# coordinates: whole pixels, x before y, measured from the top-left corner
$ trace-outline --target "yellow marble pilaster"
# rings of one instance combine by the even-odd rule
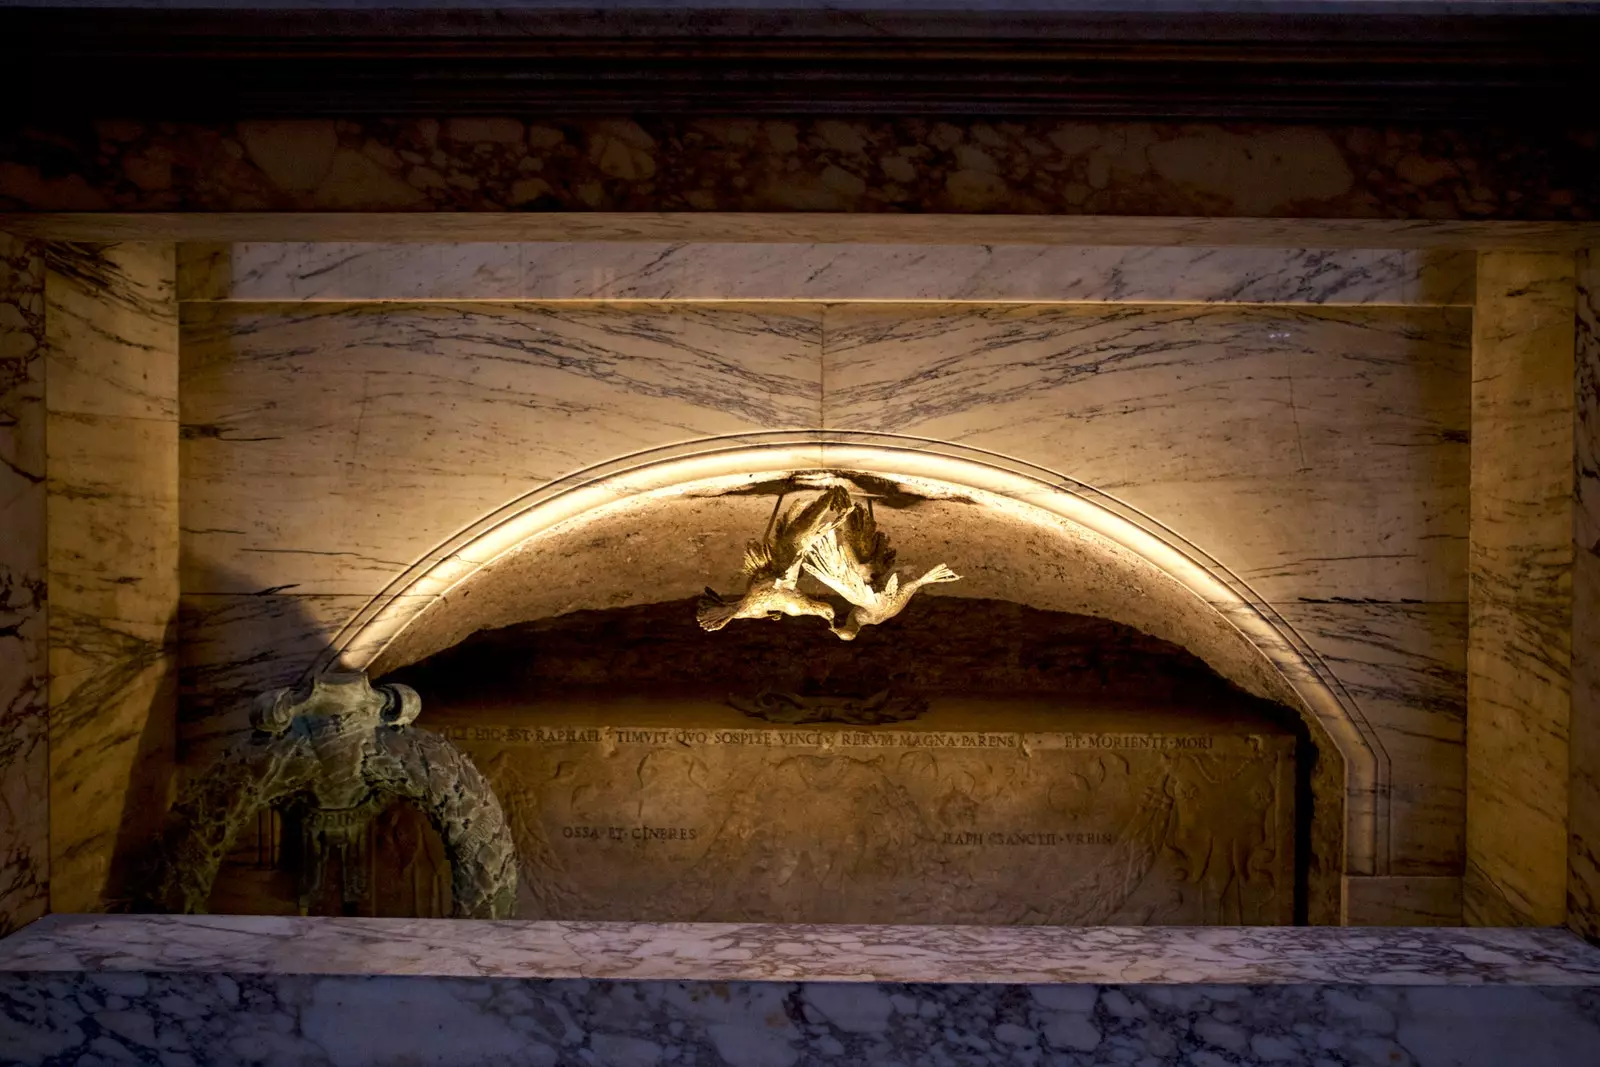
[[[175,637],[178,596],[178,340],[173,245],[124,244],[105,246],[56,245],[50,249],[47,275],[49,572],[54,596],[50,618],[50,758],[52,911],[102,911],[128,892],[126,864],[134,861],[165,813],[172,769],[177,693]]]
[[[1573,637],[1569,820],[1568,922],[1575,931],[1600,943],[1600,249],[1580,254],[1577,261],[1577,325],[1575,349],[1575,391]]]
[[[1537,252],[1493,252],[1480,255],[1473,332],[1470,512],[1466,842],[1463,915],[1467,925],[1549,925],[1562,923],[1566,907],[1572,579],[1573,395],[1575,282],[1572,254]]]

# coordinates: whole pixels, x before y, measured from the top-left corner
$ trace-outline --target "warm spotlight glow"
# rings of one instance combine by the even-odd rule
[[[854,472],[891,480],[927,498],[960,500],[1089,546],[1102,555],[1130,554],[1163,573],[1225,620],[1272,666],[1326,731],[1344,759],[1347,781],[1347,874],[1383,874],[1387,868],[1387,755],[1353,703],[1345,698],[1301,638],[1236,576],[1164,527],[1093,488],[1009,459],[939,443],[875,435],[812,433],[717,439],[634,457],[547,486],[490,515],[414,565],[363,611],[335,640],[335,654],[342,667],[366,669],[412,623],[477,572],[514,551],[536,551],[539,539],[624,511],[638,511],[687,495],[710,496],[800,474],[818,487]]]

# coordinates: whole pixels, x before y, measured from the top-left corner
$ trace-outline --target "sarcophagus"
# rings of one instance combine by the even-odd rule
[[[1113,924],[1274,924],[1294,921],[1295,740],[1260,724],[1180,711],[1126,715],[1064,708],[1044,700],[936,700],[915,720],[877,725],[768,723],[708,700],[586,700],[438,711],[434,722],[485,771],[513,828],[522,871],[519,916],[594,920]],[[420,883],[416,872],[403,867],[378,883],[402,888]]]

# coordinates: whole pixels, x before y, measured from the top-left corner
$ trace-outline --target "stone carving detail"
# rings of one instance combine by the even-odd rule
[[[512,837],[494,792],[470,760],[444,737],[411,726],[422,708],[418,693],[404,685],[371,686],[363,673],[322,675],[300,688],[274,690],[257,697],[251,717],[255,732],[226,751],[207,772],[191,780],[173,811],[155,903],[169,912],[204,913],[221,860],[238,832],[262,809],[279,804],[301,816],[308,869],[302,872],[301,908],[320,891],[330,854],[340,855],[346,906],[364,894],[364,843],[369,822],[397,799],[411,802],[425,814],[442,838],[450,864],[454,916],[498,919],[511,915],[516,897],[516,863]]]
[[[895,555],[886,534],[878,529],[871,506],[854,502],[845,488],[834,484],[804,508],[780,514],[781,496],[763,538],[748,545],[745,556],[746,593],[732,603],[708,587],[699,604],[696,617],[704,630],[717,631],[734,619],[811,615],[828,619],[831,631],[843,641],[853,640],[864,626],[882,623],[900,614],[921,586],[960,580],[943,562],[919,577],[902,583],[894,569]],[[802,572],[850,605],[842,624],[834,605],[798,587]]]
[[[744,557],[743,572],[747,581],[745,593],[732,603],[708,587],[697,608],[697,618],[703,629],[715,632],[737,618],[779,618],[783,616],[819,616],[833,623],[835,615],[833,606],[798,589],[798,582],[804,562],[816,543],[842,522],[851,503],[843,487],[832,487],[804,508],[781,514],[776,510],[763,539],[749,543]]]
[[[785,725],[831,722],[855,725],[879,725],[913,720],[928,708],[927,701],[918,697],[895,697],[888,688],[866,697],[819,695],[761,689],[754,697],[728,696],[727,703],[747,716]]]
[[[649,922],[897,922],[1006,925],[1285,924],[1295,921],[1295,738],[1192,710],[1132,732],[1117,732],[1113,715],[1064,707],[1059,700],[932,700],[916,722],[867,726],[760,723],[707,700],[662,697],[645,703],[550,702],[498,707],[492,720],[475,708],[451,734],[491,778],[516,840],[522,876],[517,918]],[[378,856],[384,882],[411,882],[404,856]]]

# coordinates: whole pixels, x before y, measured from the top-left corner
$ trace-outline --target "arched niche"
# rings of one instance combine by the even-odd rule
[[[1309,911],[1314,922],[1338,922],[1340,876],[1387,873],[1387,761],[1370,728],[1303,640],[1236,576],[1171,530],[1089,486],[1017,461],[940,442],[880,435],[798,432],[718,438],[629,457],[547,485],[509,504],[430,552],[377,597],[337,636],[328,660],[380,676],[459,643],[474,632],[567,613],[683,599],[706,587],[732,588],[746,542],[763,528],[785,485],[839,478],[878,498],[880,521],[907,562],[948,562],[964,579],[923,595],[987,598],[1110,619],[1182,647],[1248,693],[1291,707],[1302,717],[1319,755],[1314,775]]]

